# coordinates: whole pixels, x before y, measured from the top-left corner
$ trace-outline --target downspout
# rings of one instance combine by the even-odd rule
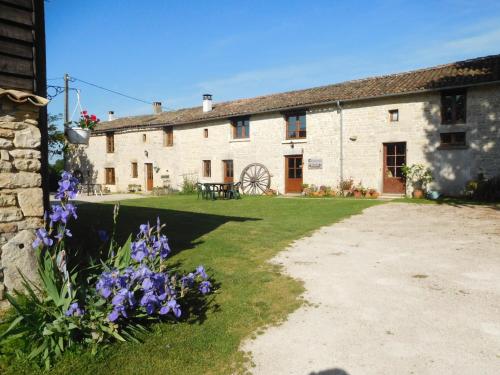
[[[339,172],[340,179],[339,184],[344,180],[343,165],[344,160],[343,151],[343,110],[341,106],[340,107],[340,102],[338,99],[336,102],[337,108],[337,112],[339,115],[339,119],[340,125],[339,132],[340,154],[339,160],[340,164]]]

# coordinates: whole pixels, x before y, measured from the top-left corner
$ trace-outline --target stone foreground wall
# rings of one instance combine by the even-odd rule
[[[4,298],[5,290],[11,291],[15,288],[21,288],[21,282],[17,268],[31,280],[36,276],[36,260],[34,251],[31,245],[35,237],[34,232],[43,225],[43,197],[41,172],[41,135],[38,125],[38,107],[27,103],[19,104],[2,97],[0,101],[0,301]]]

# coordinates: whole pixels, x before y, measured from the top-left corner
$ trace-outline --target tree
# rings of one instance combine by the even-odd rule
[[[48,140],[49,156],[51,157],[62,156],[64,152],[65,145],[65,141],[64,132],[59,128],[58,123],[62,118],[62,114],[53,115],[49,113],[48,118]]]

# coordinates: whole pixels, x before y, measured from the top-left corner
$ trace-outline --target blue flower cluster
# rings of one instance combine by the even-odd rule
[[[140,225],[139,232],[135,241],[131,243],[131,256],[136,262],[140,263],[144,261],[152,261],[163,260],[167,258],[171,251],[167,237],[161,234],[161,230],[163,227],[158,216],[156,226],[151,226],[149,223]]]
[[[176,275],[171,277],[164,271],[161,263],[171,252],[167,237],[161,234],[162,226],[158,218],[157,225],[152,227],[149,223],[140,225],[136,241],[131,243],[130,250],[132,265],[122,270],[113,270],[102,272],[96,284],[96,292],[109,302],[111,311],[108,315],[108,320],[113,322],[122,317],[126,319],[130,315],[144,312],[148,315],[163,315],[170,314],[177,318],[181,316],[181,307],[177,301],[187,289],[199,282],[198,290],[203,294],[209,293],[212,285],[208,280],[208,276],[203,266],[199,266],[196,271],[178,279]]]
[[[50,228],[55,224],[59,223],[59,222],[65,225],[67,224],[69,218],[72,217],[75,219],[77,219],[76,208],[72,203],[67,203],[63,206],[59,205],[52,206],[52,212],[49,216],[50,220]]]
[[[45,247],[51,247],[54,243],[56,239],[59,244],[65,237],[71,237],[72,235],[66,226],[70,218],[77,219],[76,207],[67,201],[76,197],[78,181],[70,172],[63,171],[59,183],[59,187],[56,194],[56,198],[61,200],[61,205],[52,205],[50,215],[46,211],[45,218],[46,225],[49,218],[48,230],[45,228],[41,228],[36,231],[36,238],[32,244],[33,248],[37,248],[42,245]]]
[[[70,172],[63,171],[61,175],[61,179],[58,183],[59,186],[55,196],[56,199],[64,200],[76,198],[78,191],[77,187],[79,182],[79,180],[73,176]]]

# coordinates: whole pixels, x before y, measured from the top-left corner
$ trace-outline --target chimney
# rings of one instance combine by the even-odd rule
[[[203,112],[208,112],[212,111],[212,95],[210,94],[204,94],[203,97]]]
[[[153,102],[153,113],[156,114],[162,113],[162,103],[160,102]]]
[[[115,114],[114,116],[114,111],[108,111],[108,121],[112,121],[116,119]]]

